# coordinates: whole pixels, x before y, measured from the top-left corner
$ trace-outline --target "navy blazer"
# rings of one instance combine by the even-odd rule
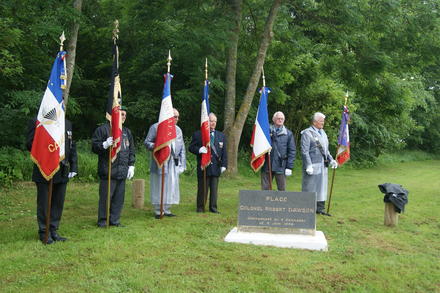
[[[206,172],[206,176],[214,176],[218,177],[221,173],[221,167],[227,168],[227,151],[226,138],[224,134],[220,131],[214,130],[214,148],[211,149],[211,164],[207,167]],[[197,156],[197,173],[198,177],[203,177],[203,172],[200,167],[201,161],[201,154],[199,154],[199,150],[202,146],[202,141],[200,129],[193,134],[191,144],[190,142],[189,151]]]

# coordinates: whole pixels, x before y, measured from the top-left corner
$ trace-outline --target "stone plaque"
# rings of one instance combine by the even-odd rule
[[[238,212],[238,231],[249,232],[282,233],[307,234],[314,235],[316,228],[315,214],[316,206],[316,193],[310,192],[289,192],[265,190],[240,190],[240,198]]]

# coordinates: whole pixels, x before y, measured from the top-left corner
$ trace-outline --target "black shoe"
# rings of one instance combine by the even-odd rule
[[[122,228],[126,227],[126,226],[120,223],[116,224],[110,224],[110,226],[112,226]]]
[[[332,215],[323,211],[316,211],[316,214],[319,214],[327,216],[331,216]]]
[[[100,228],[106,228],[106,223],[97,223],[97,227]]]
[[[155,220],[156,219],[160,219],[161,218],[160,215],[154,215]]]
[[[39,236],[41,242],[44,244],[45,244],[49,245],[54,243],[54,241],[49,233],[48,238],[46,243],[45,241],[45,234],[40,234],[40,238]]]
[[[197,209],[196,213],[197,212],[198,213],[202,213],[205,211],[202,209]]]
[[[62,242],[67,241],[67,238],[61,236],[56,232],[51,232],[51,236],[54,241],[58,241]]]
[[[170,217],[175,217],[176,215],[172,213],[167,213],[169,214],[164,214],[165,216]]]

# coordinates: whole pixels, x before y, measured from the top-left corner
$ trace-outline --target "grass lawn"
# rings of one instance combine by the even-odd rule
[[[322,252],[228,243],[222,240],[237,221],[238,189],[259,189],[259,176],[246,171],[234,178],[221,178],[219,192],[219,214],[195,214],[195,197],[197,185],[195,177],[181,176],[181,204],[171,209],[178,217],[157,220],[152,217],[147,179],[145,209],[138,210],[131,207],[132,183],[127,184],[125,207],[121,218],[125,228],[97,229],[96,224],[98,184],[70,182],[68,188],[63,217],[59,232],[70,239],[66,242],[43,246],[37,238],[35,186],[30,182],[17,183],[12,189],[0,191],[0,292],[245,292],[440,292],[440,160],[421,161],[383,164],[375,168],[359,170],[340,168],[337,172],[332,203],[332,217],[317,216],[317,230],[325,232],[329,245],[329,252]],[[376,185],[386,182],[399,183],[409,190],[409,201],[404,214],[400,215],[398,227],[391,228],[383,225],[384,208],[383,197]],[[301,176],[298,170],[294,170],[294,175],[288,179],[288,191],[300,191]]]

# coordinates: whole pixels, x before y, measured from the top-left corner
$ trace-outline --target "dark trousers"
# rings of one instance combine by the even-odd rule
[[[285,174],[277,174],[273,172],[272,173],[272,181],[274,177],[275,178],[277,186],[278,191],[285,191],[286,187],[286,178]],[[261,171],[261,189],[264,190],[269,190],[270,188],[269,172],[267,172]]]
[[[317,201],[316,204],[317,204],[316,209],[317,212],[325,212],[325,201]]]
[[[212,213],[217,211],[217,197],[218,187],[219,177],[215,176],[206,176],[206,183],[207,193],[209,190],[209,209]],[[203,177],[198,177],[198,181],[197,202],[197,211],[203,211],[204,209],[204,182]]]
[[[50,231],[56,232],[58,229],[61,218],[63,210],[64,203],[67,183],[56,183],[58,184],[53,184],[51,204],[50,217]],[[46,221],[48,202],[48,195],[49,183],[44,183],[36,182],[37,192],[37,216],[38,230],[39,234],[44,234],[46,230]]]
[[[123,207],[125,194],[125,179],[120,180],[111,180],[110,189],[110,217],[109,221],[111,225],[116,225],[120,224],[120,215]],[[106,225],[107,209],[107,200],[108,184],[108,180],[104,180],[100,179],[99,194],[98,219],[98,225]]]

